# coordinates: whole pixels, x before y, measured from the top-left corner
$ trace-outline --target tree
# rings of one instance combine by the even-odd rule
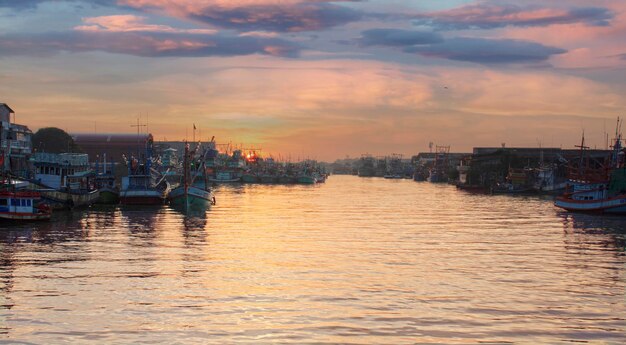
[[[32,137],[31,142],[32,140],[33,147],[36,152],[60,153],[79,152],[83,152],[80,148],[74,141],[70,135],[61,129],[53,127],[40,128]]]

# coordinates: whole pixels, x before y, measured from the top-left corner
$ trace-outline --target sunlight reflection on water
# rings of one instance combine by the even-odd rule
[[[394,343],[562,342],[577,341],[618,343],[626,341],[625,259],[626,218],[568,214],[553,207],[549,198],[472,195],[448,186],[401,180],[365,179],[349,176],[332,176],[324,186],[272,186],[254,185],[220,186],[216,192],[218,204],[205,214],[186,216],[167,207],[147,208],[98,207],[83,211],[55,215],[54,222],[0,228],[0,342],[20,341],[38,343],[82,342],[163,343]]]

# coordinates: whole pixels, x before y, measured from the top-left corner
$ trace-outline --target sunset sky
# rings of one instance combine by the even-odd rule
[[[626,116],[626,1],[583,0],[468,1],[458,0],[421,1],[355,0],[350,1],[296,0],[0,0],[0,102],[8,103],[16,112],[17,121],[34,129],[53,126],[72,132],[132,132],[139,116],[158,140],[191,139],[193,123],[198,129],[195,136],[263,148],[267,154],[328,160],[367,153],[409,155],[428,150],[428,143],[451,145],[454,152],[470,151],[473,146],[551,146],[568,148],[580,142],[582,130],[591,146],[604,147],[604,132],[614,133],[616,116]]]

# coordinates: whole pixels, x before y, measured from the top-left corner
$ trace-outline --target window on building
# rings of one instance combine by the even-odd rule
[[[17,199],[11,199],[11,206],[19,206],[19,200]]]
[[[8,200],[6,199],[0,199],[0,206],[7,206],[8,204]]]

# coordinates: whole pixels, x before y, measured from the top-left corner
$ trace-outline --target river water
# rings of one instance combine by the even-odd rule
[[[325,184],[314,186],[271,186],[259,185],[221,186],[216,189],[217,205],[203,215],[186,216],[168,208],[97,208],[54,215],[53,222],[20,226],[0,225],[0,343],[145,343],[149,344],[310,343],[391,344],[432,343],[564,343],[577,342],[618,344],[626,342],[626,218],[571,214],[558,210],[546,198],[473,195],[448,186],[402,180],[367,179],[350,176],[332,176]]]

